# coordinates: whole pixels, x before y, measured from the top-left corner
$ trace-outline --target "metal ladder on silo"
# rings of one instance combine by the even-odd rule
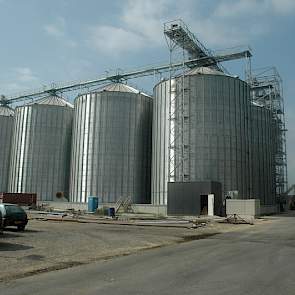
[[[186,87],[185,82],[185,72],[183,71],[181,78],[173,79],[173,86],[172,83],[172,78],[170,81],[170,90],[169,113],[169,175],[168,182],[182,181],[182,182],[190,180],[189,169],[189,135],[187,126],[189,123],[189,100],[186,96],[186,93],[189,93],[189,87]]]
[[[174,130],[170,130],[174,133],[174,140],[175,141],[171,142],[170,149],[174,148],[174,158],[175,156],[174,165],[174,170],[169,171],[174,173],[174,177],[174,181],[183,181],[181,182],[189,181],[190,177],[189,172],[189,135],[188,131],[189,117],[189,100],[186,96],[189,92],[189,88],[185,84],[185,78],[184,73],[176,86],[176,98],[175,96],[176,105],[178,101],[178,105],[175,109],[175,123]],[[175,170],[179,171],[176,176]],[[170,178],[173,175],[173,174],[170,174]]]
[[[189,93],[189,88],[185,86],[185,68],[184,64],[185,60],[185,54],[188,53],[189,57],[192,58],[206,56],[208,52],[189,30],[187,26],[180,20],[164,23],[164,33],[170,53],[170,64],[172,64],[172,60],[173,52],[178,48],[182,49],[182,55],[183,65],[181,78],[174,79],[176,86],[174,90],[172,86],[172,72],[170,68],[170,85],[169,94],[170,98],[169,103],[169,172],[168,180],[169,182],[182,181],[190,181],[189,156],[189,135],[187,126],[189,123],[189,99],[186,99],[186,93]],[[180,79],[180,86],[176,84]]]

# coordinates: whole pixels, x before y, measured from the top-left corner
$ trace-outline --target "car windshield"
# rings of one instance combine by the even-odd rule
[[[22,213],[23,215],[24,212],[25,211],[21,208],[17,206],[6,205],[5,208],[7,214],[20,213]]]

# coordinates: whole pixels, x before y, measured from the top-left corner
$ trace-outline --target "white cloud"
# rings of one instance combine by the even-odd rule
[[[127,28],[135,30],[138,34],[142,34],[146,39],[156,44],[160,44],[162,40],[162,29],[164,17],[168,12],[168,1],[166,0],[153,1],[133,0],[129,0],[127,5],[123,12],[122,19],[123,22]]]
[[[70,47],[76,47],[77,45],[77,43],[70,38],[68,37],[66,21],[65,20],[63,17],[57,17],[57,18],[54,23],[46,24],[44,27],[45,32],[49,35],[57,39],[65,44]]]
[[[197,37],[207,45],[215,47],[225,46],[228,47],[246,43],[252,43],[254,39],[260,38],[271,31],[272,27],[276,24],[273,21],[273,17],[279,16],[282,17],[282,14],[291,14],[295,12],[295,0],[221,0],[216,3],[207,14],[206,17],[201,9],[190,10],[192,11],[187,17],[193,32],[196,33]]]
[[[226,21],[222,19],[210,17],[211,18],[200,19],[202,18],[192,19],[189,20],[189,26],[191,30],[204,45],[213,48],[225,48],[242,45],[247,45],[251,44],[253,39],[260,37],[266,34],[270,31],[270,27],[267,23],[261,22],[252,21],[249,23],[240,21],[240,24],[233,21]]]
[[[191,21],[191,26],[190,24],[191,29],[195,34],[199,40],[207,46],[211,47],[215,47],[215,46],[219,48],[224,47],[228,47],[243,44],[248,41],[248,37],[241,33],[240,28],[236,26],[229,26],[221,22],[218,22],[210,18],[198,21]]]
[[[294,14],[295,12],[295,1],[293,0],[271,0],[272,7],[275,12],[281,14]]]
[[[214,16],[218,17],[227,18],[233,18],[237,19],[241,17],[244,18],[252,18],[253,16],[258,17],[263,17],[268,15],[272,15],[291,14],[295,12],[295,0],[234,0],[236,1],[230,0],[222,0],[216,7],[214,14]]]
[[[23,67],[18,67],[12,68],[3,75],[0,76],[0,82],[1,80],[0,88],[3,93],[14,93],[22,91],[25,89],[32,88],[33,85],[37,85],[40,84],[40,80],[36,74],[31,70],[31,68],[25,66]]]
[[[13,70],[15,74],[16,80],[20,81],[21,82],[30,82],[37,81],[38,79],[33,73],[31,69],[27,67],[18,67],[14,69]]]
[[[89,41],[91,46],[93,46],[101,52],[107,53],[111,55],[116,55],[119,53],[126,51],[132,51],[142,47],[144,44],[144,38],[138,34],[124,29],[112,26],[98,26],[90,28],[91,36]]]
[[[217,2],[219,3],[210,11],[209,16],[205,17],[201,13],[195,18],[190,15],[192,29],[201,40],[210,47],[229,47],[252,43],[252,40],[263,35],[268,33],[270,29],[270,25],[265,17],[270,12],[266,10],[268,6],[265,1],[255,0],[225,0]]]
[[[44,26],[45,31],[50,35],[58,38],[61,37],[63,37],[65,34],[65,19],[61,17],[58,17],[54,23],[48,24]]]
[[[163,23],[168,20],[182,18],[196,35],[199,40],[209,47],[229,47],[238,45],[251,43],[255,39],[269,33],[273,24],[270,16],[285,14],[294,11],[295,4],[295,0],[224,0],[216,1],[211,7],[204,11],[204,3],[201,1],[184,0],[180,3],[167,0],[130,0],[123,4],[118,26],[114,26],[98,25],[91,27],[89,40],[93,43],[96,49],[105,54],[111,54],[123,52],[140,50],[146,47],[156,47],[164,45],[163,28]],[[125,40],[128,40],[129,45]]]
[[[228,1],[221,1],[219,5],[218,4],[215,10],[213,16],[219,18],[219,17],[224,18],[237,18],[251,16],[256,15],[262,15],[267,7],[266,3],[264,1],[248,0],[240,0],[234,1],[230,0],[230,1],[226,0]]]
[[[90,28],[90,34],[89,41],[94,45],[96,49],[107,54],[115,54],[128,51],[135,51],[142,48],[152,46],[158,46],[163,44],[162,25],[163,27],[163,17],[167,11],[168,0],[151,1],[137,0],[130,0],[126,3],[124,3],[120,19],[121,23],[120,26],[115,26],[97,25]]]

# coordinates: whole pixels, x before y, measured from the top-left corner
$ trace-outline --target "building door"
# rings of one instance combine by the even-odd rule
[[[214,216],[214,194],[209,194],[208,197],[208,216]]]
[[[208,195],[201,195],[200,202],[200,215],[208,215]]]

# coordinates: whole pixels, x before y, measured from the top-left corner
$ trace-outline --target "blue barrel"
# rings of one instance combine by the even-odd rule
[[[98,207],[98,197],[90,196],[88,198],[88,212],[96,212],[96,211]]]
[[[114,207],[110,207],[109,209],[108,207],[108,216],[113,217],[115,217],[115,208]]]

